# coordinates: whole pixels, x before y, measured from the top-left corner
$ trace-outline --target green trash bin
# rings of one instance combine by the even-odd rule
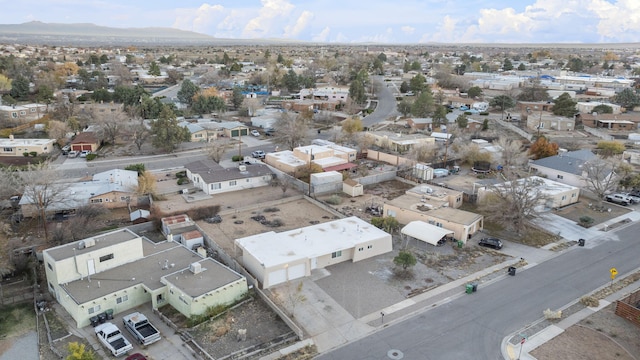
[[[464,244],[462,241],[458,241],[457,244],[457,246],[458,248],[462,248]]]
[[[473,293],[473,285],[471,284],[467,284],[466,287],[466,293],[469,294]]]

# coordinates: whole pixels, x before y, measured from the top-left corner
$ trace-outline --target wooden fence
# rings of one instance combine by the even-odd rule
[[[640,326],[640,290],[637,291],[620,300],[617,301],[616,305],[615,314],[628,320],[635,324],[635,325]]]

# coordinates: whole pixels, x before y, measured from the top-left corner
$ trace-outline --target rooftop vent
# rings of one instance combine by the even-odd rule
[[[202,267],[201,263],[197,262],[193,262],[195,263],[191,263],[189,269],[193,274],[198,274],[202,272]]]

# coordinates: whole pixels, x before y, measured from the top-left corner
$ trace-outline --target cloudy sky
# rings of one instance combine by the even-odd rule
[[[585,43],[640,42],[640,0],[362,0],[214,0],[210,2],[184,0],[0,0],[0,24],[13,24],[37,20],[49,23],[76,23],[85,22],[114,27],[170,27],[202,33],[221,38],[275,38],[322,42],[356,43],[361,42],[396,43]]]

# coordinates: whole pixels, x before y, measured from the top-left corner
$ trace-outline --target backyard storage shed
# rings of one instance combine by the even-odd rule
[[[453,237],[455,232],[450,230],[421,221],[412,221],[401,229],[401,234],[405,235],[430,244],[436,246],[440,240],[448,236]]]
[[[363,185],[358,182],[358,181],[351,179],[346,179],[343,183],[343,192],[351,196],[351,197],[362,196],[364,193]]]

